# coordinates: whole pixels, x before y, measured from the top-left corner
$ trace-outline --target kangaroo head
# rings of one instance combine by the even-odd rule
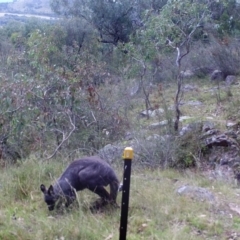
[[[54,189],[52,185],[47,189],[46,188],[44,184],[42,184],[41,183],[40,188],[44,195],[44,200],[48,206],[49,211],[50,211],[54,210],[55,204],[57,200],[56,194],[54,193]]]

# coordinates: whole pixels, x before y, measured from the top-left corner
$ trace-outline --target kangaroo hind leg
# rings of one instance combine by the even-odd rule
[[[110,202],[111,202],[111,200],[110,195],[104,187],[100,186],[94,188],[90,188],[88,189],[95,193],[101,197],[101,199],[96,200],[91,208],[90,208],[92,211],[101,209],[101,208],[105,206]]]
[[[119,186],[119,182],[117,181],[113,181],[110,185],[110,198],[113,203],[116,203],[116,200],[118,192]]]
[[[95,186],[97,187],[93,187],[89,188],[89,190],[95,193],[101,197],[103,199],[101,200],[107,201],[111,200],[110,195],[104,187],[100,186]]]

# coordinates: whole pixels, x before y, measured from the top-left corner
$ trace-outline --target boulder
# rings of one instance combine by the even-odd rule
[[[240,122],[238,121],[227,121],[226,126],[227,129],[232,129],[230,130],[238,131],[240,128]]]
[[[183,78],[188,79],[194,76],[194,72],[188,69],[189,70],[184,71],[180,71],[182,72],[180,73]]]
[[[154,115],[153,111],[154,113],[154,111],[150,109],[148,110],[143,110],[143,111],[139,113],[141,117],[153,117]]]
[[[211,203],[214,203],[215,201],[215,197],[213,193],[206,189],[205,188],[192,186],[185,185],[176,190],[179,195],[182,195],[187,196],[199,201],[207,201]]]
[[[164,109],[160,108],[158,109],[150,110],[152,109],[142,111],[141,113],[140,111],[140,116],[145,117],[150,116],[148,117],[153,117],[160,116],[163,112],[164,114]]]
[[[106,145],[106,146],[99,150],[98,155],[102,158],[106,160],[107,162],[111,163],[116,160],[116,161],[120,158],[121,158],[122,155],[124,150],[124,146],[120,145],[117,145],[110,144]]]
[[[163,121],[155,123],[151,123],[153,124],[149,125],[149,129],[156,129],[160,127],[165,126],[169,123],[168,122],[167,120],[163,120]]]
[[[214,70],[211,74],[210,79],[214,81],[223,81],[224,79],[224,75],[222,71],[220,70]]]
[[[222,133],[223,134],[214,135],[210,137],[205,139],[205,141],[206,147],[211,148],[215,146],[222,147],[235,147],[239,149],[239,147],[237,141],[232,138],[227,136],[226,134]]]
[[[180,135],[182,136],[186,134],[186,133],[195,132],[204,133],[210,130],[213,130],[215,126],[214,123],[207,121],[203,121],[205,122],[193,122],[186,125],[182,127],[182,129],[180,131]]]

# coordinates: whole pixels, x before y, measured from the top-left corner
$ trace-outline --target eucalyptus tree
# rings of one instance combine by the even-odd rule
[[[77,17],[81,19],[84,19],[96,29],[98,30],[100,36],[99,41],[106,43],[111,43],[117,45],[119,41],[124,43],[129,41],[129,35],[138,27],[142,25],[140,17],[140,13],[141,9],[139,9],[140,5],[138,0],[134,1],[122,0],[96,0],[92,1],[86,0],[75,0],[71,1],[57,0],[52,0],[51,3],[52,10],[59,15],[67,17]]]
[[[212,3],[211,10],[211,16],[214,21],[215,21],[216,25],[217,32],[220,34],[220,37],[228,35],[232,35],[239,36],[240,30],[240,18],[239,14],[240,6],[240,2],[236,0],[223,0],[219,1],[215,1]]]
[[[159,12],[155,12],[153,13],[148,10],[145,12],[146,20],[143,28],[137,30],[132,40],[128,45],[128,49],[131,53],[132,57],[139,63],[141,63],[143,70],[147,67],[151,68],[151,63],[155,59],[160,58],[170,52],[175,52],[176,54],[175,60],[176,68],[176,75],[177,89],[174,102],[175,106],[175,115],[174,128],[178,132],[180,113],[181,115],[180,108],[179,108],[182,95],[182,75],[181,77],[182,63],[184,57],[188,55],[191,49],[194,37],[199,30],[204,28],[206,23],[210,21],[210,7],[213,1],[201,0],[203,1],[195,0],[169,0],[161,9]]]

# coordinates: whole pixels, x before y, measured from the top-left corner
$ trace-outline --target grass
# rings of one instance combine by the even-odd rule
[[[220,82],[219,89],[217,83],[208,79],[191,79],[189,80],[184,80],[183,85],[189,84],[195,87],[195,90],[185,91],[182,98],[181,102],[198,101],[202,102],[202,105],[196,106],[185,104],[180,106],[180,111],[183,116],[188,116],[193,117],[189,121],[197,121],[195,120],[208,121],[211,117],[211,121],[215,122],[218,127],[223,130],[225,129],[226,120],[230,119],[234,120],[238,119],[240,115],[238,109],[239,104],[240,88],[240,84],[230,86],[230,89],[232,96],[228,96],[228,89],[225,84],[225,82]],[[174,88],[174,84],[167,86],[163,89],[164,101],[157,91],[150,95],[150,102],[159,107],[163,108],[165,102],[167,105],[169,107],[174,105],[174,98],[176,90],[176,85]],[[165,117],[164,114],[157,120],[161,121],[166,119],[166,115]],[[172,112],[172,117],[174,117],[174,112]]]
[[[240,190],[235,188],[229,183],[209,180],[199,174],[190,171],[183,173],[172,170],[137,170],[133,168],[131,183],[130,201],[127,240],[144,239],[150,240],[165,239],[226,239],[231,232],[240,232],[240,222],[237,214],[230,211],[227,203],[233,203],[240,206],[240,199],[235,198]],[[65,167],[66,162],[54,160],[50,162],[42,162],[32,158],[12,167],[8,167],[1,170],[0,175],[0,240],[33,239],[69,239],[88,239],[92,240],[107,239],[119,239],[120,209],[106,209],[102,212],[92,213],[89,209],[90,204],[98,197],[87,190],[78,193],[78,203],[64,213],[48,212],[39,187],[41,183],[49,184],[57,178]],[[217,196],[218,203],[213,205],[207,202],[198,201],[184,196],[179,196],[176,192],[176,188],[188,184],[207,188]],[[117,172],[121,180],[122,169],[117,168]],[[117,203],[121,204],[121,194],[119,194]]]

